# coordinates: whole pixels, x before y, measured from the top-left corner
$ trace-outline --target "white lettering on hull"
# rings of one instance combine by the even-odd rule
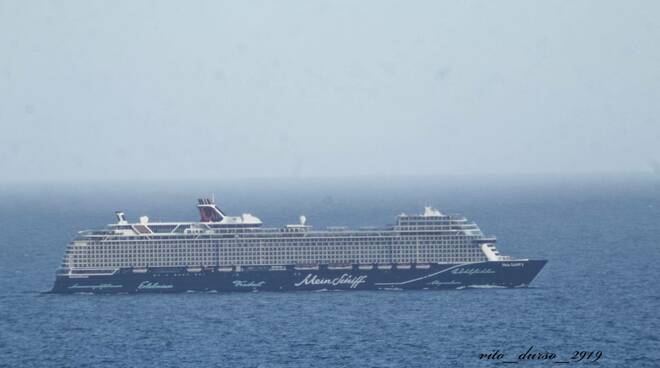
[[[357,288],[360,284],[366,283],[367,275],[355,276],[345,273],[341,276],[336,278],[321,278],[314,274],[309,273],[304,279],[299,282],[294,284],[294,286],[299,287],[303,285],[320,285],[318,286],[326,285],[335,286],[346,285],[350,285],[350,288],[353,289]]]
[[[138,285],[137,289],[171,289],[175,286],[168,284],[160,284],[157,282],[144,281]]]
[[[501,263],[502,267],[524,267],[524,263],[520,262],[516,262],[512,263]]]
[[[452,275],[453,274],[464,274],[468,275],[481,274],[493,274],[496,272],[495,271],[489,268],[466,268],[460,267],[462,268],[458,268],[451,270]]]
[[[263,286],[265,283],[265,281],[256,282],[252,281],[236,280],[233,283],[234,287],[247,288],[255,288]]]

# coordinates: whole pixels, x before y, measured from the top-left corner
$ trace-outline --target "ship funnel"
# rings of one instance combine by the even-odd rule
[[[117,218],[118,225],[119,224],[127,224],[127,220],[126,220],[124,212],[118,211],[117,212],[116,210],[115,215]]]
[[[223,220],[225,216],[223,212],[219,209],[211,199],[207,198],[199,198],[197,207],[199,211],[200,215],[200,222],[219,222]]]
[[[301,223],[299,224],[304,226],[306,222],[306,217],[303,215],[302,214],[299,218],[300,222]]]

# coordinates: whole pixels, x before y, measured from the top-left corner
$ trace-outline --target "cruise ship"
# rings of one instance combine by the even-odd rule
[[[128,222],[123,212],[116,212],[116,222],[103,229],[82,231],[68,244],[51,293],[152,293],[262,291],[396,290],[416,289],[426,290],[500,287],[511,288],[528,286],[547,261],[502,256],[497,249],[495,238],[484,235],[476,224],[459,215],[447,215],[431,207],[416,215],[400,214],[393,225],[380,228],[349,229],[344,227],[333,227],[318,230],[307,224],[304,215],[297,224],[276,228],[263,227],[260,219],[248,213],[237,216],[228,216],[209,198],[198,199],[199,222],[152,222],[144,215],[136,223]]]

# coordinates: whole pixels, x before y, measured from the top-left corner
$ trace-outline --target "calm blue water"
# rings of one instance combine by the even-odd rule
[[[598,365],[617,367],[660,367],[660,286],[660,180],[653,178],[626,179],[606,177],[573,179],[533,178],[523,183],[508,179],[442,180],[420,179],[281,182],[142,184],[73,184],[6,186],[0,190],[0,366],[56,367],[209,367],[365,366],[369,367],[452,366],[497,366],[491,362],[479,362],[479,354],[499,349],[514,360],[529,347],[558,354],[557,360],[567,359],[574,350],[598,350],[604,353]],[[419,212],[424,204],[432,204],[449,213],[459,212],[478,222],[484,232],[497,236],[503,254],[550,260],[531,288],[511,290],[492,289],[439,292],[367,292],[208,294],[118,296],[67,296],[39,294],[49,289],[67,241],[80,229],[97,227],[114,221],[113,210],[123,209],[131,220],[146,213],[154,220],[196,219],[195,198],[214,191],[219,205],[229,213],[252,212],[270,226],[296,222],[299,215],[304,213],[311,225],[382,225],[393,222],[399,212]],[[551,364],[521,363],[516,366],[555,366]]]

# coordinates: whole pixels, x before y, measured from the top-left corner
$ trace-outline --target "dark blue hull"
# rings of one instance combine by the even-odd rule
[[[122,269],[110,275],[58,275],[51,293],[124,293],[213,292],[256,291],[294,291],[303,290],[312,291],[335,290],[386,290],[459,289],[471,287],[523,287],[529,285],[547,261],[543,260],[519,260],[461,264],[393,265],[388,270],[386,266],[363,266],[335,267],[321,266],[317,268],[288,266],[279,270],[274,270],[268,266],[243,267],[240,271],[234,269],[204,268],[194,270],[182,268],[163,268],[142,270]]]

